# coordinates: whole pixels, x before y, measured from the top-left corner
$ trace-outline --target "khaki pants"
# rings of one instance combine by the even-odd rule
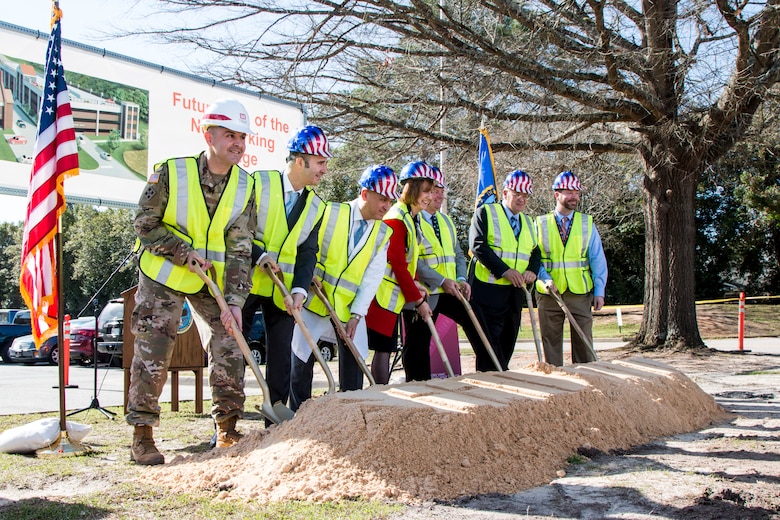
[[[556,366],[563,366],[563,325],[565,317],[565,313],[551,296],[545,294],[537,293],[537,298],[540,327],[546,362]],[[582,330],[592,343],[592,310],[593,297],[592,293],[581,295],[566,291],[561,295],[564,302]],[[573,363],[587,363],[595,360],[589,348],[574,329],[570,327],[572,358]]]

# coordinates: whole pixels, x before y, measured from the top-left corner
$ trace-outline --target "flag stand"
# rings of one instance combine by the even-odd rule
[[[71,441],[68,436],[67,423],[65,412],[65,365],[64,356],[60,355],[58,360],[59,376],[60,426],[60,436],[51,446],[37,450],[35,455],[44,457],[83,455],[91,452],[91,448],[75,441]],[[62,259],[61,219],[58,219],[58,228],[54,238],[57,260],[56,279],[58,307],[58,345],[64,345],[63,321],[63,315],[61,311],[64,307],[63,275],[61,267]]]

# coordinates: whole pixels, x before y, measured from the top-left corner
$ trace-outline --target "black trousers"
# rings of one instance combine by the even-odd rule
[[[404,342],[403,360],[407,381],[416,380],[429,380],[431,376],[430,357],[430,350],[431,332],[426,322],[420,318],[416,311],[403,311],[406,338]],[[476,354],[477,362],[476,371],[482,371],[495,370],[495,366],[489,356],[465,307],[458,298],[446,293],[440,293],[433,314],[434,322],[440,314],[448,317],[462,327]]]
[[[522,290],[513,286],[489,284],[475,280],[472,286],[472,307],[503,369],[506,370],[513,354],[521,322],[521,316],[523,297]],[[482,351],[482,360],[476,348],[478,370],[495,370],[495,366],[483,346]]]
[[[306,362],[300,360],[297,356],[292,355],[292,368],[290,398],[290,407],[293,411],[297,411],[303,402],[311,398],[312,394],[313,370],[317,359],[312,354]],[[353,355],[340,336],[337,336],[339,373],[339,391],[361,390],[363,386],[363,373]]]
[[[291,366],[291,343],[295,320],[286,310],[279,309],[274,303],[272,297],[263,297],[250,294],[242,310],[243,331],[245,338],[251,326],[253,316],[258,309],[262,309],[266,332],[266,378],[270,392],[270,399],[272,403],[281,402],[286,405],[289,399]]]

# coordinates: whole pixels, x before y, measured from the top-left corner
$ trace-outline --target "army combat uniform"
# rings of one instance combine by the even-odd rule
[[[222,325],[218,304],[205,285],[185,264],[189,253],[196,247],[199,254],[213,263],[218,273],[217,280],[228,304],[242,307],[250,288],[251,247],[257,218],[252,177],[236,165],[226,176],[213,176],[207,167],[205,153],[197,157],[172,159],[158,165],[142,193],[133,227],[139,239],[139,283],[132,318],[132,328],[135,338],[126,421],[133,426],[158,426],[160,410],[158,400],[166,380],[184,300],[189,301],[202,343],[209,353],[209,380],[213,400],[212,415],[218,423],[243,415],[244,395],[244,360],[236,341]],[[192,182],[199,177],[199,187]]]

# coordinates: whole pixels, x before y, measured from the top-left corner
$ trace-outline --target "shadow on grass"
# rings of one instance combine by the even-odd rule
[[[0,518],[12,518],[16,520],[65,520],[74,519],[85,520],[106,518],[116,512],[108,509],[78,504],[67,503],[43,498],[29,498],[8,503],[0,506]],[[0,496],[0,505],[4,502]]]

